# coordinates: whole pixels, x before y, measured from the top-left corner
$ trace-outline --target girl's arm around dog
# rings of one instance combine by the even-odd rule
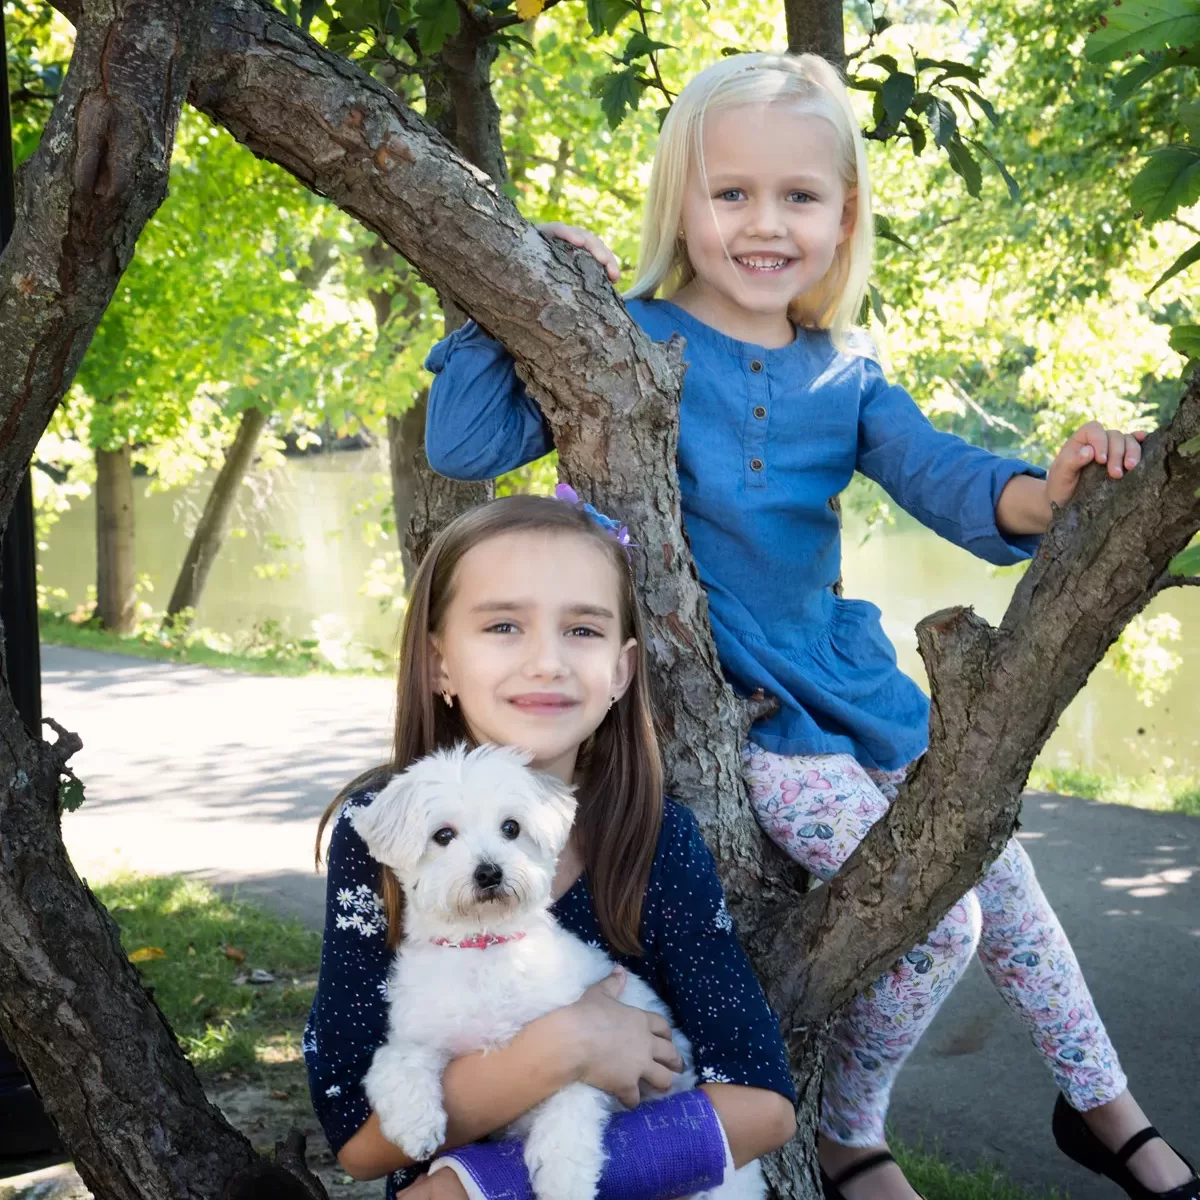
[[[669,1037],[669,1028],[660,1016],[622,1004],[617,1000],[624,983],[620,970],[586,992],[580,1001],[528,1024],[506,1048],[461,1057],[450,1064],[443,1075],[444,1102],[448,1118],[446,1150],[474,1142],[503,1127],[573,1081],[582,1081],[616,1096],[628,1104],[637,1104],[639,1079],[664,1092],[682,1063]],[[340,1165],[355,1179],[375,1179],[413,1163],[381,1133],[377,1116],[373,1113],[337,1154]]]

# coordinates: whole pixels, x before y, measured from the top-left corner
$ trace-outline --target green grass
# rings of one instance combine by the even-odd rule
[[[252,904],[224,899],[207,885],[179,876],[153,877],[125,875],[94,889],[118,924],[127,954],[151,948],[163,954],[136,965],[193,1064],[204,1073],[252,1070],[256,1065],[300,1059],[300,1037],[313,997],[320,952],[320,935],[295,921],[282,919]],[[277,982],[258,985],[234,982],[257,967],[272,973]],[[226,946],[246,955],[241,963],[226,955]]]
[[[1166,777],[1157,773],[1129,777],[1113,773],[1099,773],[1071,767],[1046,767],[1034,766],[1027,785],[1033,789],[1144,808],[1200,816],[1200,777],[1191,776]]]
[[[965,1172],[953,1167],[921,1147],[908,1148],[889,1138],[889,1144],[910,1183],[928,1200],[1063,1200],[1062,1194],[1056,1191],[1046,1192],[1031,1192],[1015,1184],[989,1166],[984,1165],[971,1172]]]
[[[344,675],[378,674],[380,670],[392,670],[392,663],[381,655],[378,671],[336,669],[318,652],[316,640],[289,638],[272,623],[265,623],[238,641],[221,638],[203,629],[183,632],[164,632],[156,623],[145,622],[131,635],[120,635],[100,628],[89,621],[76,623],[63,613],[42,609],[39,613],[39,635],[43,643],[126,655],[150,660],[189,664],[263,675],[302,676],[313,674]],[[230,650],[217,648],[210,643],[220,640],[236,647]]]

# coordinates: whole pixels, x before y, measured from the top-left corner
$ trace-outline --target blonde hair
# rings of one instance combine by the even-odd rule
[[[829,62],[814,54],[789,55],[753,53],[726,57],[692,79],[676,99],[663,124],[647,193],[637,278],[626,294],[628,298],[651,298],[661,289],[667,298],[695,278],[685,245],[679,237],[683,199],[694,155],[704,173],[703,136],[705,115],[753,104],[788,104],[794,111],[823,118],[832,125],[838,139],[840,176],[848,195],[855,195],[855,225],[850,235],[837,248],[832,265],[822,281],[790,304],[789,315],[798,325],[829,330],[840,345],[857,320],[868,286],[874,238],[870,185],[863,139],[842,76]]]

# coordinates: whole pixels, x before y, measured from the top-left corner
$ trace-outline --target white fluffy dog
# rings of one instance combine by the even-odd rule
[[[394,870],[405,893],[405,938],[389,975],[389,1038],[377,1051],[363,1085],[386,1137],[417,1162],[431,1157],[447,1134],[441,1080],[445,1066],[453,1057],[506,1044],[529,1021],[573,1002],[613,969],[609,957],[560,928],[548,910],[556,860],[567,841],[576,805],[569,789],[556,779],[527,769],[525,757],[515,750],[486,746],[434,753],[392,779],[368,805],[350,811],[350,818],[374,857]],[[603,1164],[602,1131],[608,1115],[621,1106],[614,1098],[585,1084],[571,1084],[543,1102],[505,1132],[525,1137],[525,1157],[538,1200],[592,1200]],[[766,1194],[759,1166],[753,1162],[705,1196],[715,1200],[756,1200]],[[630,974],[620,1000],[671,1019],[666,1006],[644,982]],[[677,1030],[673,1036],[686,1065],[671,1091],[695,1087],[690,1044]]]

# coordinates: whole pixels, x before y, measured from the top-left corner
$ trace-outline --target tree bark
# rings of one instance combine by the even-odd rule
[[[6,687],[0,687],[0,987],[0,1035],[18,1051],[90,1190],[102,1200],[220,1199],[240,1174],[264,1169],[249,1142],[230,1128],[212,1105],[122,948],[117,927],[74,872],[62,845],[58,816],[59,777],[81,741],[62,729],[52,745],[26,731]],[[34,447],[69,384],[145,224],[165,194],[169,157],[184,91],[210,8],[197,0],[97,0],[74,5],[77,29],[71,65],[38,150],[24,171],[15,235],[0,259],[0,527],[4,524]]]
[[[842,0],[784,0],[789,53],[812,53],[820,55],[841,69],[846,67],[843,8]]]
[[[266,422],[266,413],[257,407],[243,410],[234,440],[209,494],[199,522],[189,545],[166,610],[167,621],[175,619],[185,610],[192,610],[193,616],[187,620],[190,626],[200,602],[210,572],[226,537],[230,516],[238,489],[253,462],[258,441]]]
[[[102,628],[121,634],[133,633],[136,612],[135,527],[131,448],[127,443],[114,451],[99,450],[95,452],[97,472],[96,493],[97,614]]]
[[[466,161],[483,171],[501,190],[511,181],[500,135],[500,114],[491,89],[491,68],[498,50],[465,9],[459,31],[422,70],[426,98],[425,119],[462,154]],[[407,478],[406,513],[404,525],[397,516],[398,537],[401,529],[406,581],[425,554],[437,532],[458,515],[490,499],[494,493],[491,482],[466,482],[451,480],[431,470],[424,450],[424,427],[428,396],[426,389],[413,407],[394,426],[389,420],[389,446],[392,451],[394,497],[398,462]],[[449,335],[467,320],[452,299],[439,293],[444,315],[443,337]]]

